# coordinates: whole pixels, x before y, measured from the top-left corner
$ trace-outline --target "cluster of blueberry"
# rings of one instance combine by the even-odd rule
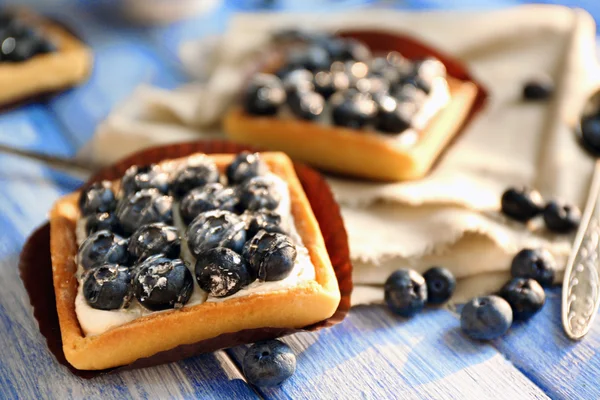
[[[554,280],[556,265],[554,258],[548,251],[539,249],[524,249],[515,256],[511,265],[511,274],[513,278],[501,288],[497,295],[478,297],[467,302],[461,312],[461,329],[471,338],[481,340],[490,340],[498,337],[507,332],[513,320],[527,320],[538,312],[545,303],[545,294],[542,286],[550,286]],[[422,276],[412,269],[401,269],[394,272],[385,283],[385,300],[391,311],[404,317],[410,317],[422,310],[427,303],[438,305],[447,301],[453,294],[456,284],[455,278],[449,270],[439,267],[432,267]]]
[[[83,293],[89,305],[98,309],[109,310],[127,307],[133,295],[145,308],[153,311],[181,307],[190,299],[193,289],[193,278],[185,260],[180,258],[183,245],[179,231],[174,225],[173,205],[179,200],[178,211],[187,227],[184,242],[196,259],[195,268],[196,281],[201,289],[216,297],[230,296],[256,280],[265,281],[281,280],[288,276],[293,268],[297,254],[295,245],[286,232],[281,216],[276,212],[281,196],[267,166],[258,155],[245,152],[238,155],[226,170],[228,186],[219,183],[226,179],[220,175],[215,164],[206,158],[199,164],[185,166],[174,173],[172,177],[159,166],[138,167],[134,166],[127,170],[121,181],[120,200],[116,195],[109,181],[95,183],[82,192],[79,202],[81,213],[86,219],[87,238],[79,248],[78,262],[85,271],[83,278]]]
[[[257,74],[251,80],[245,93],[244,106],[249,115],[272,116],[284,110],[303,120],[325,120],[325,114],[336,125],[356,129],[370,127],[384,133],[399,134],[411,126],[412,118],[427,98],[435,79],[446,76],[445,66],[437,59],[427,58],[413,62],[394,51],[382,56],[373,57],[369,49],[362,43],[354,39],[342,38],[322,33],[304,34],[293,36],[294,44],[289,46],[285,64],[274,74]]]
[[[456,281],[452,273],[447,269],[440,267],[432,267],[422,275],[415,271],[410,269],[400,269],[391,274],[386,281],[384,287],[384,291],[385,301],[392,312],[405,317],[412,317],[423,309],[426,304],[437,305],[445,303],[453,295],[456,285]]]
[[[538,191],[525,187],[520,188],[510,188],[503,193],[501,201],[502,212],[511,219],[522,222],[527,222],[542,213],[547,230],[557,233],[570,233],[578,227],[581,219],[581,213],[578,207],[558,200],[554,200],[544,204],[542,197]]]
[[[19,62],[24,61],[38,54],[48,53],[56,50],[55,46],[37,31],[28,26],[13,14],[3,13],[0,16],[0,62]]]

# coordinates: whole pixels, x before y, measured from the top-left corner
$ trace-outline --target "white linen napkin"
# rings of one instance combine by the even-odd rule
[[[455,301],[498,289],[509,277],[510,259],[520,248],[545,246],[555,255],[562,271],[573,237],[547,234],[541,224],[524,225],[507,220],[498,212],[500,196],[507,187],[524,184],[535,187],[547,198],[561,198],[583,207],[594,163],[577,145],[571,127],[586,97],[600,81],[595,54],[595,26],[592,18],[583,11],[554,6],[535,5],[488,12],[446,12],[424,13],[371,10],[331,15],[254,14],[236,16],[224,36],[182,45],[181,60],[196,80],[172,92],[145,86],[137,90],[100,125],[93,139],[80,155],[98,163],[110,163],[129,153],[154,144],[220,136],[218,122],[240,89],[247,68],[268,43],[269,33],[283,27],[308,27],[312,29],[370,28],[411,34],[464,61],[491,93],[487,106],[468,127],[429,176],[419,181],[385,184],[328,178],[341,207],[350,240],[356,289],[353,295],[353,304],[382,300],[382,284],[390,273],[401,267],[410,267],[422,272],[433,264],[448,267],[460,279]],[[542,73],[553,76],[557,91],[549,102],[525,103],[520,100],[523,82]]]

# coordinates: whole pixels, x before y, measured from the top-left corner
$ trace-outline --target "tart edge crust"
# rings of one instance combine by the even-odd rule
[[[283,153],[261,152],[261,158],[268,164],[271,171],[284,179],[289,187],[291,202],[291,212],[295,221],[297,230],[309,252],[315,271],[316,279],[303,283],[296,287],[275,292],[257,293],[216,303],[206,303],[144,316],[99,335],[86,337],[79,324],[75,310],[75,301],[78,285],[75,275],[77,269],[76,260],[77,248],[75,228],[79,213],[77,202],[79,191],[63,197],[56,202],[50,214],[52,271],[56,302],[65,356],[68,362],[76,368],[83,370],[99,370],[128,364],[136,360],[185,344],[191,344],[223,334],[249,329],[272,327],[299,328],[321,321],[333,315],[340,301],[340,294],[336,277],[317,221],[295,172],[291,160]],[[206,155],[215,161],[221,173],[235,155],[230,154]]]
[[[395,137],[380,137],[384,134],[368,132],[335,126],[322,125],[296,119],[279,119],[275,117],[258,117],[247,114],[238,104],[228,111],[224,120],[224,131],[231,140],[244,144],[250,144],[272,150],[283,151],[295,159],[306,162],[324,170],[369,179],[384,181],[395,181],[419,179],[426,175],[438,157],[464,124],[477,97],[478,89],[474,83],[447,77],[450,93],[450,102],[437,113],[423,130],[419,132],[419,139],[413,147],[405,148],[394,144]]]

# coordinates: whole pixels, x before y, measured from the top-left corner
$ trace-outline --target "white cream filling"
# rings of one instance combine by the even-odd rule
[[[280,281],[266,282],[256,281],[233,295],[222,298],[210,296],[200,288],[194,278],[194,288],[191,298],[183,307],[188,307],[207,302],[221,302],[258,293],[273,292],[293,288],[307,281],[315,279],[315,270],[307,249],[302,245],[302,241],[296,229],[293,217],[291,213],[291,201],[287,184],[284,180],[275,175],[271,174],[278,186],[278,191],[281,195],[281,202],[276,210],[282,217],[282,223],[288,227],[290,236],[296,244],[298,255],[293,269],[289,276]],[[79,281],[79,286],[75,302],[75,309],[80,325],[87,336],[99,335],[110,329],[127,323],[154,312],[143,307],[134,297],[128,308],[116,310],[100,310],[92,308],[87,302],[83,294],[81,277],[83,273],[83,267],[79,264],[77,274]],[[179,230],[182,241],[181,257],[187,264],[194,277],[195,259],[188,249],[187,242],[183,239],[185,234],[185,226],[179,214],[178,203],[175,203],[173,208],[175,224]],[[85,219],[83,218],[77,222],[76,235],[78,246],[86,239],[85,226]],[[170,310],[156,312],[165,312]]]

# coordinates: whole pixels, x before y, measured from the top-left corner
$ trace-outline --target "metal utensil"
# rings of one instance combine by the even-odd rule
[[[596,160],[591,184],[583,215],[567,265],[563,282],[562,295],[562,323],[566,334],[570,339],[579,340],[588,332],[599,308],[600,302],[600,209],[599,201],[600,189],[600,90],[588,99],[577,128],[579,139],[582,145]]]
[[[50,167],[86,178],[99,168],[88,162],[84,162],[74,159],[51,155],[44,154],[33,151],[21,149],[6,145],[0,143],[0,153],[9,154],[34,160],[43,162]]]

